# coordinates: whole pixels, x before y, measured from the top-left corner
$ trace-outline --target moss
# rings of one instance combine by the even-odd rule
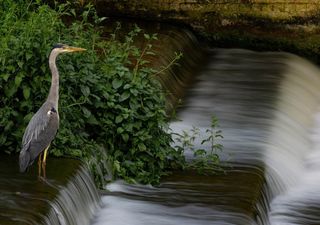
[[[202,39],[203,38],[207,40],[212,47],[231,47],[244,48],[261,51],[284,51],[293,53],[307,58],[315,63],[320,64],[320,54],[319,50],[320,42],[320,34],[316,32],[311,34],[303,31],[303,30],[295,32],[288,30],[271,30],[265,29],[265,30],[254,27],[250,28],[246,27],[233,27],[228,29],[221,29],[211,33],[202,32],[200,35]]]
[[[237,17],[226,17],[216,14],[208,14],[201,26],[194,20],[192,26],[195,32],[201,39],[207,41],[211,47],[229,47],[244,48],[261,51],[287,51],[307,58],[320,65],[319,47],[320,45],[320,20],[319,16],[313,15],[309,15],[309,22],[306,18],[298,17],[288,18],[284,20],[264,17],[263,15],[256,16],[240,15]]]
[[[240,1],[211,1],[197,0],[189,2],[181,1],[169,2],[165,0],[160,1],[138,1],[134,0],[129,3],[124,0],[117,1],[117,4],[110,4],[110,0],[102,0],[97,3],[97,9],[100,15],[109,16],[121,16],[165,22],[178,22],[192,27],[194,31],[207,41],[213,46],[224,47],[242,47],[257,50],[265,50],[288,51],[308,58],[319,64],[319,51],[317,47],[320,43],[318,40],[320,27],[319,28],[320,16],[320,5],[317,1],[312,1],[301,3],[289,2],[244,0]]]

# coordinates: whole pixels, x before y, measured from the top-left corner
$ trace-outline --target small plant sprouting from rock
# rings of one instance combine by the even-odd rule
[[[185,165],[187,169],[197,170],[201,174],[210,174],[223,171],[220,164],[220,158],[218,153],[222,151],[223,145],[219,142],[223,137],[222,132],[219,128],[218,120],[215,116],[211,116],[211,122],[210,127],[206,130],[204,136],[202,136],[200,128],[193,126],[189,131],[183,130],[181,134],[175,133],[174,134],[175,145],[176,144],[175,148],[183,152],[189,149],[193,154],[193,158],[190,162]],[[195,142],[198,139],[200,139],[200,148],[196,147]]]

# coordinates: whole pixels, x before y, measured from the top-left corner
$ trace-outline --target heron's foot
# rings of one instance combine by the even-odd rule
[[[49,179],[47,179],[47,178],[43,176],[39,176],[38,179],[39,181],[49,185],[51,185]]]
[[[40,176],[38,176],[38,180],[42,182],[46,182],[46,177]]]
[[[46,178],[47,177],[39,176],[38,178],[39,182],[40,182],[51,187],[56,188],[57,188],[55,184],[54,186],[54,181]]]

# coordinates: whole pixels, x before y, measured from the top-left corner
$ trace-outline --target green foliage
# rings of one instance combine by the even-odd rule
[[[76,11],[70,4],[57,4],[53,10],[48,5],[26,1],[15,1],[5,0],[0,3],[0,140],[1,150],[11,153],[20,151],[21,138],[28,122],[47,97],[51,80],[48,64],[48,58],[52,45],[58,42],[86,48],[87,52],[60,55],[57,62],[60,74],[60,94],[59,111],[61,124],[56,138],[51,146],[51,154],[58,156],[70,156],[79,158],[86,162],[95,176],[96,182],[101,188],[110,175],[113,179],[120,178],[132,182],[157,184],[162,176],[172,169],[185,167],[184,148],[175,149],[171,146],[172,134],[168,132],[168,119],[165,112],[165,96],[155,76],[165,70],[180,58],[182,54],[177,54],[174,60],[168,65],[156,71],[148,67],[147,55],[153,55],[151,43],[157,40],[157,36],[143,33],[140,28],[136,27],[119,41],[117,36],[119,25],[109,39],[102,37],[99,24],[104,18],[99,18],[90,4]],[[220,147],[213,140],[221,133],[214,131],[216,125],[214,122],[208,132],[209,137],[202,141],[212,144],[211,153],[205,153],[199,150],[194,151],[198,160],[192,165],[204,167],[218,161],[213,151]],[[134,41],[138,35],[144,36],[146,43],[142,50],[135,46]],[[61,18],[68,18],[68,25],[64,24]]]
[[[0,129],[1,133],[0,144],[5,151],[11,152],[16,149],[17,141],[22,135],[23,131],[21,125],[26,123],[31,118],[33,109],[40,106],[39,97],[47,95],[47,91],[42,86],[49,86],[50,77],[48,77],[47,60],[47,56],[50,50],[48,46],[57,41],[56,35],[63,24],[57,20],[58,12],[53,11],[46,7],[42,7],[34,11],[30,11],[31,5],[21,1],[14,3],[11,1],[2,1],[0,9],[0,106],[1,104],[0,115],[1,119],[0,124]]]
[[[57,156],[67,155],[81,158],[88,164],[94,173],[97,184],[102,186],[106,175],[111,173],[114,178],[122,178],[132,182],[157,183],[162,175],[167,173],[168,169],[180,166],[185,162],[181,151],[177,151],[170,146],[171,136],[167,131],[167,120],[165,112],[165,97],[157,80],[151,77],[157,72],[147,67],[148,63],[144,56],[151,54],[151,42],[157,39],[156,35],[143,34],[147,41],[145,48],[141,50],[134,45],[134,38],[143,32],[137,27],[127,34],[122,42],[116,39],[116,30],[109,40],[103,39],[100,33],[98,24],[101,20],[90,5],[85,7],[79,14],[68,5],[58,5],[53,9],[46,5],[22,1],[15,3],[9,0],[0,3],[0,100],[1,104],[0,113],[0,146],[7,152],[18,152],[25,127],[32,116],[46,99],[50,85],[51,78],[47,60],[52,45],[59,42],[86,48],[86,53],[60,55],[57,62],[60,74],[60,96],[59,109],[61,125],[58,134],[51,147],[51,153]],[[67,26],[61,20],[62,16],[74,17],[78,18]]]
[[[218,153],[223,150],[223,145],[219,142],[223,137],[222,132],[219,128],[218,121],[216,117],[212,115],[210,128],[205,130],[206,136],[201,136],[200,129],[196,127],[193,127],[188,131],[183,130],[181,135],[176,133],[173,135],[177,145],[175,147],[179,150],[184,151],[188,149],[192,151],[194,157],[190,163],[186,164],[187,169],[193,169],[197,170],[201,174],[205,173],[209,174],[214,173],[218,171],[222,171],[220,160]],[[195,148],[195,141],[199,138],[201,138],[200,144],[202,148]]]

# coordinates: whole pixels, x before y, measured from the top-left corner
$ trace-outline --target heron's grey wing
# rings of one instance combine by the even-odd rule
[[[20,153],[20,162],[25,166],[21,166],[26,169],[35,159],[51,142],[54,138],[58,129],[59,125],[59,118],[58,114],[56,110],[50,111],[53,107],[45,103],[37,112],[32,118],[29,123],[24,134],[22,142],[22,149]]]
[[[24,145],[25,146],[29,145],[31,141],[38,138],[41,131],[44,130],[47,125],[48,125],[50,118],[49,118],[45,109],[48,108],[43,105],[42,106],[31,119],[25,131],[22,141],[22,149],[24,149]]]

